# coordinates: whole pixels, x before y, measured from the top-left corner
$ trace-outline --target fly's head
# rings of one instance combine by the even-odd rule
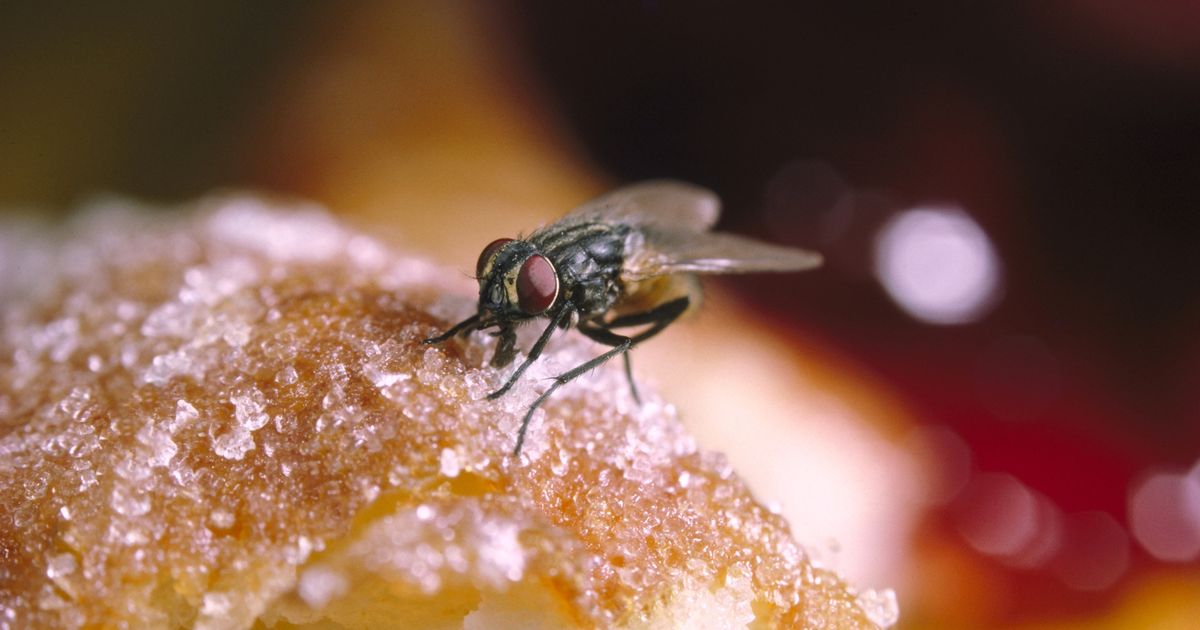
[[[476,276],[480,286],[479,303],[479,314],[483,320],[492,322],[504,329],[513,323],[525,320],[542,314],[549,310],[558,297],[560,285],[557,271],[551,261],[539,253],[534,245],[528,241],[513,239],[498,239],[485,247],[477,261]]]

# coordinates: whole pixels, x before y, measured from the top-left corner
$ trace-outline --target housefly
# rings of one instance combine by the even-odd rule
[[[699,300],[698,274],[802,271],[820,265],[822,258],[815,252],[773,245],[731,234],[710,232],[721,210],[717,196],[707,189],[676,181],[650,181],[626,186],[582,205],[555,223],[542,227],[526,238],[501,238],[488,244],[477,259],[476,276],[479,283],[478,312],[439,335],[424,341],[432,345],[469,332],[494,328],[499,342],[489,365],[498,368],[511,364],[516,356],[516,325],[541,317],[549,322],[518,367],[501,387],[487,395],[491,401],[505,394],[540,355],[555,330],[576,328],[581,334],[611,349],[555,377],[549,387],[534,401],[522,420],[513,454],[519,456],[532,414],[556,389],[620,354],[633,396],[639,401],[627,351],[663,330]],[[641,331],[623,335],[616,330],[640,327]]]

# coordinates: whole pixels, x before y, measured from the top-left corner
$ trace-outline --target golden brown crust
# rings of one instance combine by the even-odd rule
[[[210,201],[199,214],[161,219],[93,210],[50,251],[48,235],[10,261],[39,261],[36,283],[4,277],[5,323],[0,358],[0,496],[9,511],[0,521],[0,625],[37,626],[249,627],[253,622],[330,623],[362,628],[382,619],[489,625],[537,610],[548,624],[650,626],[705,607],[758,626],[870,627],[851,590],[837,576],[812,566],[780,517],[760,506],[719,454],[699,451],[665,402],[651,393],[640,407],[631,400],[619,371],[605,369],[561,392],[536,415],[521,460],[509,456],[520,417],[547,377],[595,351],[569,335],[555,342],[518,388],[494,403],[482,397],[502,376],[484,365],[492,340],[484,335],[434,348],[420,341],[472,306],[469,298],[443,298],[445,273],[414,259],[399,257],[321,214],[285,214],[246,198]]]

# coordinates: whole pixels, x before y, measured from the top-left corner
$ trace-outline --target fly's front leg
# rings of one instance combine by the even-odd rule
[[[556,377],[550,386],[531,406],[523,418],[513,456],[519,456],[530,421],[534,412],[554,391],[583,374],[601,365],[616,355],[625,353],[636,344],[650,338],[665,328],[686,311],[690,300],[685,296],[665,303],[648,311],[619,318],[605,326],[580,324],[579,329],[581,333],[596,341],[614,348]],[[631,337],[613,332],[610,328],[614,326],[630,326],[643,324],[652,324],[648,329]],[[633,382],[627,364],[627,375],[632,388]]]
[[[497,368],[504,367],[511,363],[515,355],[516,334],[514,330],[511,326],[507,326],[492,334],[500,338],[493,357],[490,362],[491,366]]]
[[[480,316],[476,314],[460,322],[448,330],[441,334],[424,340],[423,344],[437,344],[445,341],[460,333],[465,334],[479,327]]]
[[[540,355],[554,330],[572,311],[573,305],[570,300],[566,300],[553,315],[551,321],[539,338],[531,348],[526,358],[502,387],[486,396],[488,400],[496,400],[510,389],[521,375]]]

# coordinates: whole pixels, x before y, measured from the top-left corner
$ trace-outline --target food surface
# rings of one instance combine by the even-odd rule
[[[0,369],[0,627],[198,627],[213,628],[282,627],[870,627],[895,623],[894,598],[887,592],[855,592],[834,574],[812,564],[782,518],[758,503],[721,454],[699,450],[668,403],[644,386],[636,405],[618,365],[606,366],[564,388],[534,416],[521,457],[510,456],[521,417],[550,376],[594,356],[596,348],[576,335],[558,335],[514,390],[495,402],[484,399],[507,375],[486,365],[496,340],[483,334],[431,348],[420,341],[475,308],[468,277],[390,250],[314,208],[271,206],[253,197],[224,197],[153,215],[118,201],[95,204],[62,228],[9,224],[0,227],[0,300],[5,306]]]

